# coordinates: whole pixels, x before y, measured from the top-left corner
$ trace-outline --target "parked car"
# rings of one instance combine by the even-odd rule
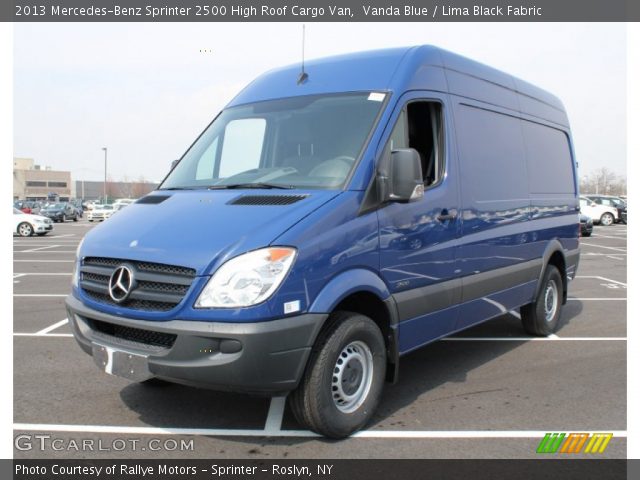
[[[584,195],[585,197],[599,205],[602,205],[614,208],[617,210],[617,221],[627,224],[627,203],[622,199],[618,197],[605,195],[589,195]]]
[[[113,206],[114,214],[121,210],[122,210],[130,204],[127,203],[114,203]]]
[[[603,205],[599,205],[585,196],[580,196],[580,212],[592,218],[594,222],[604,226],[608,226],[614,224],[618,217],[618,210],[614,207]]]
[[[114,206],[109,204],[105,205],[100,205],[96,204],[93,209],[89,211],[87,218],[89,222],[98,221],[103,221],[107,219],[112,216],[115,212]]]
[[[41,203],[34,201],[26,201],[14,201],[14,208],[16,208],[27,214],[38,214],[41,208]]]
[[[141,383],[153,378],[209,388],[278,395],[289,392],[291,410],[300,424],[328,437],[342,438],[366,425],[375,413],[385,382],[397,379],[401,356],[444,337],[519,308],[525,332],[545,337],[557,330],[570,279],[575,277],[579,259],[578,202],[571,133],[563,105],[556,97],[515,77],[435,47],[425,46],[360,53],[308,62],[302,77],[298,65],[270,71],[246,86],[207,127],[155,191],[122,210],[101,227],[90,230],[79,248],[67,308],[71,329],[80,347],[105,371]]]
[[[76,207],[70,203],[66,202],[61,202],[57,203],[50,203],[41,210],[41,214],[49,218],[55,222],[65,222],[68,220],[78,221],[78,213]]]
[[[593,222],[591,218],[586,215],[582,214],[580,214],[580,226],[581,236],[584,237],[590,237],[592,233],[593,229]]]
[[[23,237],[28,237],[34,234],[42,236],[53,230],[52,220],[43,216],[31,214],[26,214],[20,210],[13,208],[14,233]]]

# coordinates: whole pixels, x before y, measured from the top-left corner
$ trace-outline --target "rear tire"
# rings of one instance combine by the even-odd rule
[[[601,216],[600,220],[600,224],[604,226],[609,226],[613,224],[614,224],[615,220],[614,216],[610,213],[605,213]]]
[[[371,418],[379,402],[384,383],[386,366],[386,350],[383,336],[375,322],[366,316],[350,312],[335,312],[328,320],[328,327],[321,332],[313,348],[304,374],[299,386],[290,396],[290,405],[296,418],[299,423],[322,435],[337,439],[346,437],[363,427]]]
[[[561,314],[563,293],[563,282],[559,270],[553,265],[548,265],[542,280],[541,286],[535,301],[525,306],[521,307],[521,315],[523,326],[526,332],[535,336],[547,336],[554,333],[557,328]]]

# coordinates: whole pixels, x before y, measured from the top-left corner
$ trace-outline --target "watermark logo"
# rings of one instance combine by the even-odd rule
[[[606,449],[613,435],[612,433],[577,433],[547,433],[542,440],[537,448],[536,453],[542,454],[565,453],[569,454],[586,453],[603,453]]]

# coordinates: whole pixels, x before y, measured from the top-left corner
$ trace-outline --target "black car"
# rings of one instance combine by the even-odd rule
[[[580,235],[584,237],[590,237],[592,233],[593,229],[593,222],[591,218],[586,215],[580,214]]]
[[[627,222],[627,203],[618,197],[611,196],[605,195],[585,195],[588,199],[594,202],[599,205],[603,205],[613,207],[617,209],[618,213],[618,217],[617,221],[626,224]]]
[[[69,203],[56,203],[48,205],[40,210],[40,215],[50,218],[53,222],[64,222],[67,220],[73,220],[74,222],[78,221],[78,212],[75,206]]]

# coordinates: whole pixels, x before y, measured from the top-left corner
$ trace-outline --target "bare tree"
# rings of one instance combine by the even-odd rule
[[[146,180],[144,176],[140,176],[137,182],[131,183],[131,198],[138,198],[143,196],[151,192],[155,188],[155,184],[151,183],[147,180]]]
[[[113,199],[119,196],[119,189],[117,184],[113,181],[111,177],[107,177],[106,189],[107,199],[105,199],[105,203],[109,198],[112,202],[114,200]]]
[[[122,181],[120,183],[121,188],[120,189],[122,195],[126,198],[133,198],[133,189],[134,189],[133,185],[134,185],[130,178],[126,175],[122,177]]]

